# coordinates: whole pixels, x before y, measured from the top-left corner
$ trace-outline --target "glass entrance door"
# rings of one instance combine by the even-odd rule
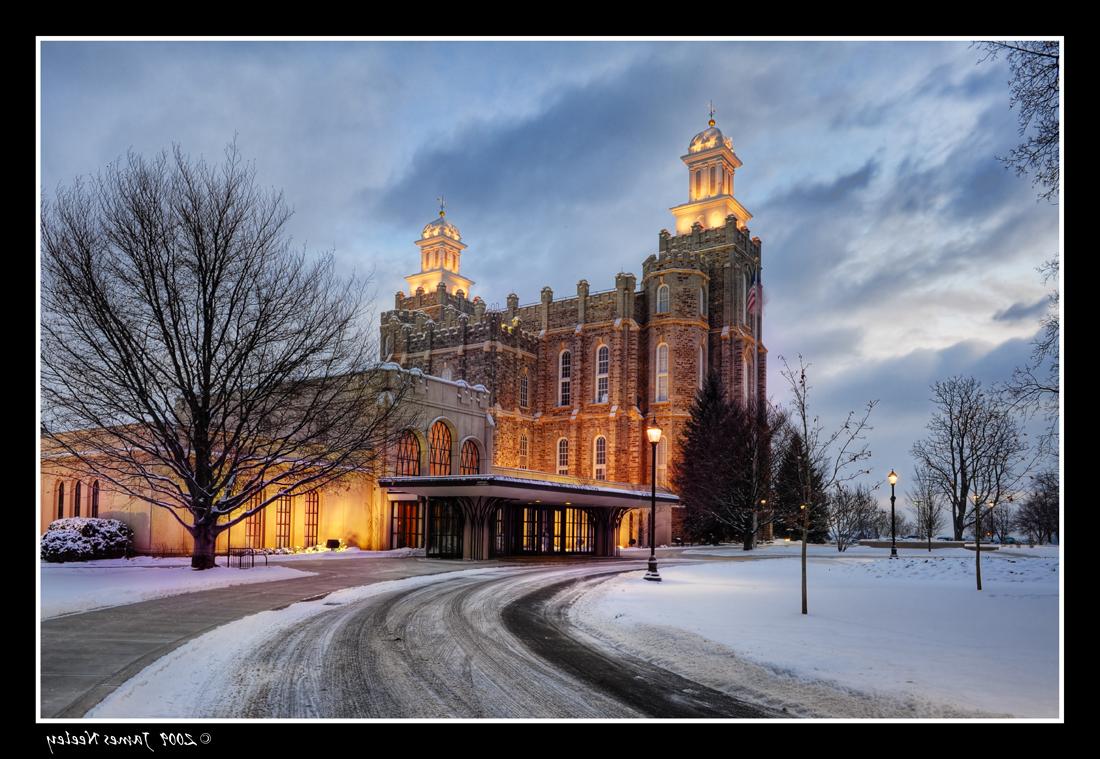
[[[428,504],[429,533],[428,537],[427,556],[438,558],[463,558],[463,536],[464,520],[460,507],[450,499],[431,499]]]

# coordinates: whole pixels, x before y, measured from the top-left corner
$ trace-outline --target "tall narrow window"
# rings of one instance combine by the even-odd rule
[[[519,405],[525,408],[529,406],[529,387],[527,370],[525,369],[520,377],[519,394]]]
[[[569,445],[567,439],[562,438],[558,440],[557,449],[557,474],[562,475],[569,475]]]
[[[701,316],[707,316],[707,293],[705,287],[700,287],[698,292],[699,312]]]
[[[724,194],[731,195],[731,174],[729,171],[725,171],[724,174],[725,179],[724,184]]]
[[[284,495],[279,498],[276,503],[276,548],[290,548],[292,514],[292,498],[288,495]]]
[[[701,186],[702,184],[702,169],[697,169],[695,173],[695,197],[696,199],[700,197],[702,192]]]
[[[657,446],[657,469],[656,473],[657,479],[657,484],[663,487],[667,487],[668,481],[668,438],[663,436]]]
[[[461,457],[460,474],[465,475],[480,474],[480,459],[479,450],[475,442],[471,440],[467,440],[462,446]]]
[[[249,516],[246,520],[246,539],[248,547],[255,548],[263,547],[264,537],[264,510],[261,510]],[[264,499],[264,493],[261,491],[252,495],[247,502],[247,509],[250,510],[257,507]]]
[[[709,170],[708,195],[712,196],[717,194],[716,167],[712,165]]]
[[[656,394],[655,401],[660,402],[667,401],[669,396],[669,375],[668,344],[662,343],[658,345],[656,353]]]
[[[518,468],[523,469],[528,469],[529,465],[529,446],[527,434],[521,434],[519,438],[519,445]]]
[[[311,547],[319,544],[319,515],[320,499],[318,491],[312,491],[306,494],[305,501],[304,543],[306,547]]]
[[[57,492],[57,519],[64,519],[64,514],[65,487],[63,482],[59,482]]]
[[[595,403],[606,403],[608,399],[609,348],[607,345],[602,345],[597,349],[596,364],[596,394]]]
[[[597,480],[606,480],[606,439],[602,436],[596,436],[594,443],[594,478]]]
[[[433,424],[430,434],[430,475],[435,476],[445,476],[451,474],[451,434],[449,429],[442,421],[438,421]]]
[[[397,448],[395,474],[399,476],[420,476],[420,462],[421,450],[419,441],[413,431],[406,431],[399,440]]]
[[[704,349],[701,344],[698,348],[697,360],[698,378],[698,389],[702,390],[704,386],[706,369],[705,368],[705,358]]]
[[[561,353],[559,359],[559,406],[568,406],[571,402],[571,352],[567,350]]]
[[[74,485],[73,498],[73,517],[80,517],[82,489],[82,484],[80,481],[76,481]]]
[[[97,519],[99,515],[99,507],[100,485],[98,480],[94,480],[91,491],[90,516]]]
[[[656,313],[669,313],[669,308],[670,296],[669,287],[667,284],[661,284],[657,290],[657,296]]]

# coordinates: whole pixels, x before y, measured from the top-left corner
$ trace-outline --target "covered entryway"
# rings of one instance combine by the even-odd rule
[[[380,478],[379,483],[393,499],[417,498],[425,504],[424,541],[428,557],[482,559],[498,556],[531,555],[537,556],[578,555],[606,557],[619,555],[616,534],[622,517],[630,509],[650,506],[650,491],[630,484],[586,480],[537,472],[495,469],[493,474],[415,477],[407,476]],[[678,496],[665,489],[659,489],[656,498],[659,505],[678,505]]]

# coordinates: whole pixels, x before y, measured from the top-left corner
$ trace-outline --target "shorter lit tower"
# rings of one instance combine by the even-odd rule
[[[421,238],[414,243],[421,249],[421,271],[405,277],[411,295],[415,295],[419,287],[427,293],[434,292],[440,283],[444,284],[448,293],[454,295],[461,290],[467,298],[474,282],[460,274],[460,265],[461,253],[467,246],[462,242],[458,228],[446,220],[445,201],[440,197],[439,217],[424,227]]]

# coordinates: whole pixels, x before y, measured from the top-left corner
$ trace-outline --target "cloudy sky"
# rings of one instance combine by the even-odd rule
[[[41,178],[44,197],[81,174],[95,173],[130,150],[149,155],[177,143],[190,153],[216,161],[234,134],[244,156],[255,161],[261,182],[281,188],[295,212],[290,231],[308,250],[333,250],[343,266],[374,273],[380,311],[419,263],[414,239],[435,216],[440,193],[467,244],[462,269],[488,304],[503,304],[509,291],[535,303],[544,284],[567,296],[584,277],[595,291],[612,287],[620,269],[641,274],[641,261],[656,250],[658,231],[673,224],[669,208],[687,200],[686,169],[680,160],[693,134],[706,127],[708,100],[744,164],[735,177],[735,196],[754,215],[750,232],[762,238],[770,394],[780,403],[790,397],[779,374],[780,356],[803,354],[811,365],[812,399],[828,424],[871,399],[879,399],[870,440],[876,480],[892,468],[911,480],[910,444],[924,434],[931,381],[969,373],[988,383],[1005,378],[1027,358],[1047,297],[1035,268],[1059,249],[1059,210],[996,160],[1019,141],[1004,62],[978,63],[979,53],[964,42],[517,42],[298,42],[202,43],[43,42],[41,46]]]

